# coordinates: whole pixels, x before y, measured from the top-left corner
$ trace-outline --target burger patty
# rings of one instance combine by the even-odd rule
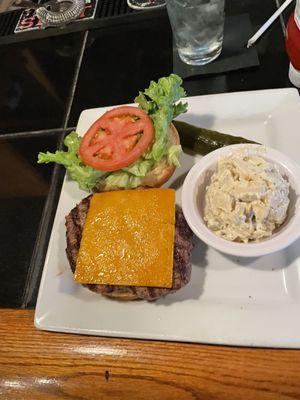
[[[173,280],[171,288],[132,286],[104,285],[102,284],[85,284],[84,286],[93,291],[111,297],[120,297],[128,295],[128,297],[149,300],[155,300],[178,290],[189,282],[191,274],[191,265],[190,258],[193,247],[192,239],[193,235],[185,219],[181,209],[177,207],[175,217],[175,228],[174,245]],[[71,268],[74,274],[77,257],[79,250],[83,229],[90,203],[91,195],[81,201],[66,217],[66,233],[67,245],[66,252]]]

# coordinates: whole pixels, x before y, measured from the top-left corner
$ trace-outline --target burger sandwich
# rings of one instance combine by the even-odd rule
[[[65,137],[66,151],[59,150],[54,153],[39,153],[38,163],[56,162],[65,166],[71,179],[77,181],[80,188],[94,193],[80,201],[66,217],[67,256],[76,281],[94,292],[120,300],[156,300],[185,286],[190,281],[191,269],[190,258],[193,246],[192,233],[186,222],[182,212],[175,204],[175,191],[171,189],[159,189],[173,173],[179,162],[181,148],[178,133],[171,121],[186,110],[188,105],[179,100],[185,96],[180,76],[172,74],[153,83],[143,92],[139,93],[135,100],[136,106],[123,106],[114,108],[100,116],[81,138],[75,131]]]

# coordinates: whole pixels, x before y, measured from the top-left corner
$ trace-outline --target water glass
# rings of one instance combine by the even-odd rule
[[[192,65],[203,65],[212,61],[218,57],[222,50],[224,21],[224,6],[225,0],[167,0],[167,9],[175,40],[179,55],[183,62]]]

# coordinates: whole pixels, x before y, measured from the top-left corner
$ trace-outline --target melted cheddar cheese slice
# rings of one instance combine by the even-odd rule
[[[174,234],[175,228],[175,191],[171,189],[148,189],[144,190],[129,190],[106,192],[94,194],[91,200],[84,228],[75,271],[75,281],[82,283],[161,287],[169,288],[172,286]]]

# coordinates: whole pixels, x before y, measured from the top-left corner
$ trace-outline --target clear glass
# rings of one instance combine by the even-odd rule
[[[224,8],[225,0],[167,0],[167,9],[175,40],[179,55],[183,62],[193,65],[203,65],[212,61],[218,57],[222,50],[224,21]]]

